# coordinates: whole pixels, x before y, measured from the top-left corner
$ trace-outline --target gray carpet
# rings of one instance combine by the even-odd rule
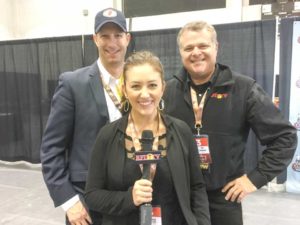
[[[0,222],[1,225],[64,225],[64,213],[62,209],[54,207],[44,183],[40,169],[40,165],[32,165],[24,162],[10,163],[0,161]],[[248,196],[243,202],[244,218],[244,225],[299,225],[300,199],[300,194],[293,194],[285,192],[269,192],[267,188],[263,188]]]

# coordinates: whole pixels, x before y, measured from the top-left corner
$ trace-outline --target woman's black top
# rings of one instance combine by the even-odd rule
[[[151,203],[153,207],[157,206],[161,206],[162,225],[187,225],[178,201],[177,195],[175,190],[169,166],[167,160],[166,135],[159,136],[159,150],[162,156],[160,160],[157,164],[152,186],[153,188],[153,199]],[[127,142],[126,148],[129,145],[130,150],[126,149],[127,155],[123,176],[123,181],[127,187],[133,186],[135,181],[141,178],[142,172],[139,164],[134,161],[134,155],[135,149]],[[139,224],[139,212],[138,210],[132,214],[128,221],[131,221],[129,225]],[[132,140],[130,136],[126,136],[127,141]]]

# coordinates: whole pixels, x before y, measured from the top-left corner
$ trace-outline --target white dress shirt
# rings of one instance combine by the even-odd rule
[[[101,63],[99,58],[99,60],[97,62],[102,76],[105,83],[108,84],[111,89],[116,97],[120,102],[120,97],[117,90],[119,83],[119,79],[114,78],[113,76],[108,73],[108,72]],[[112,100],[106,91],[103,87],[104,91],[108,109],[110,122],[112,122],[118,119],[122,116],[121,113]]]

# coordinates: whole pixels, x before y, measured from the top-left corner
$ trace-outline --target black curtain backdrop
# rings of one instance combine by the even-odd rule
[[[81,41],[78,37],[69,37],[65,38],[55,38],[17,41],[0,42],[0,160],[13,161],[24,160],[33,163],[40,163],[39,150],[43,130],[49,113],[51,99],[55,88],[57,84],[58,76],[61,72],[68,70],[73,70],[83,65]]]
[[[0,42],[0,160],[9,161],[24,160],[33,163],[40,163],[39,150],[42,134],[46,123],[50,108],[51,99],[57,83],[59,74],[65,71],[73,70],[92,63],[97,59],[97,51],[91,35],[79,36]],[[263,21],[215,25],[218,34],[219,48],[218,62],[229,65],[234,70],[252,77],[257,80],[271,96],[273,87],[275,36],[275,20]],[[163,30],[132,32],[132,40],[128,48],[128,54],[134,51],[143,50],[150,50],[159,56],[164,66],[166,79],[170,79],[181,67],[181,63],[176,41],[178,29]],[[251,133],[246,153],[246,170],[253,168],[261,155],[262,149]]]

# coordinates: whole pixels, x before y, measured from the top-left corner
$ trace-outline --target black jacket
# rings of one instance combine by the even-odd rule
[[[44,179],[55,206],[59,206],[77,194],[77,191],[74,187],[73,182],[85,182],[88,168],[90,152],[100,128],[109,122],[109,116],[105,96],[100,78],[100,72],[96,61],[92,65],[70,72],[63,73],[59,78],[59,84],[52,99],[51,110],[44,133],[41,145],[41,162]]]
[[[124,185],[123,179],[123,172],[126,155],[125,150],[125,139],[124,137],[128,119],[128,115],[102,128],[96,140],[92,153],[87,182],[85,198],[87,204],[90,209],[101,212],[103,216],[103,225],[118,225],[133,224],[127,220],[127,215],[134,212],[138,213],[138,208],[134,205],[132,197],[132,186],[128,187]],[[162,116],[167,129],[167,161],[169,165],[174,185],[183,214],[186,220],[189,225],[210,225],[208,206],[208,201],[203,178],[200,167],[200,163],[196,146],[189,128],[185,123],[177,119],[166,116]]]
[[[245,144],[251,127],[262,145],[266,146],[261,159],[258,164],[247,176],[258,189],[270,181],[287,167],[291,160],[297,145],[297,138],[296,129],[286,120],[283,117],[279,110],[275,107],[270,98],[258,84],[251,78],[233,72],[226,66],[218,64],[205,102],[202,119],[203,128],[200,133],[209,135],[209,146],[212,158],[211,171],[204,174],[208,190],[214,190],[222,187],[228,182],[244,174],[244,159]],[[168,81],[164,97],[166,109],[166,113],[185,121],[195,133],[194,124],[194,115],[191,100],[190,90],[187,72],[184,68],[180,74]]]

